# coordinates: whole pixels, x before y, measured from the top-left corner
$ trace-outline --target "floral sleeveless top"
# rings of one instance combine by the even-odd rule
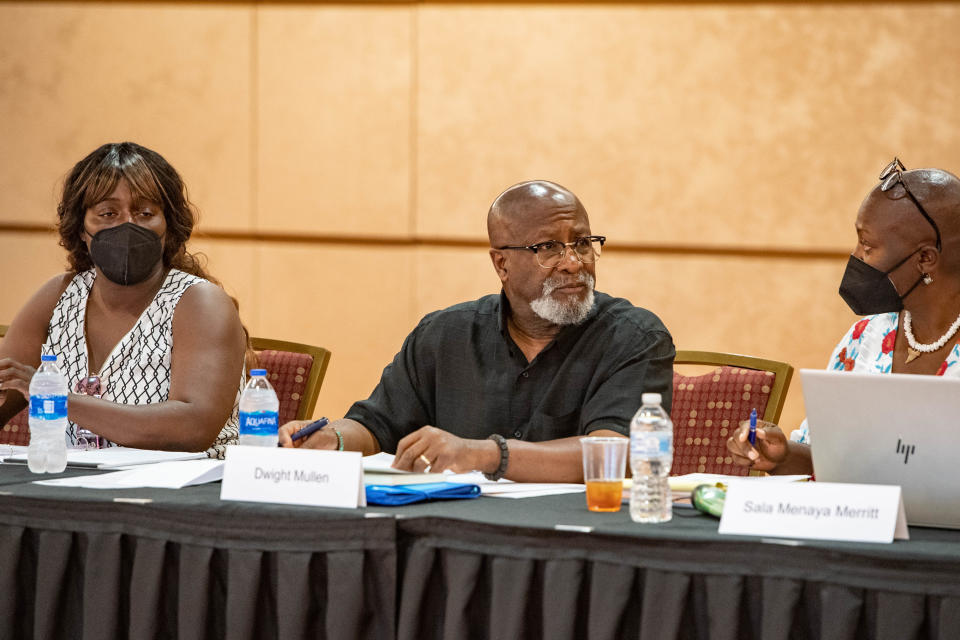
[[[865,317],[854,324],[835,348],[830,358],[827,368],[829,370],[882,374],[890,373],[893,365],[893,354],[898,327],[899,317],[898,311]],[[955,344],[939,368],[936,375],[954,377],[960,377],[960,345]],[[809,444],[808,422],[804,420],[800,427],[791,433],[791,441]]]

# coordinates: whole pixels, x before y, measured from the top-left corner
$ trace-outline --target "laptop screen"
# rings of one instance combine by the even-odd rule
[[[901,486],[908,524],[960,528],[960,379],[906,374],[871,374],[803,369],[801,374],[815,476],[820,481],[896,485]]]

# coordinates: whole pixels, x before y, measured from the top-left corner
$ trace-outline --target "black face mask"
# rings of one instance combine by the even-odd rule
[[[144,281],[152,272],[162,257],[162,245],[160,237],[153,232],[131,222],[127,222],[120,225],[102,230],[92,237],[89,250],[93,262],[110,281],[124,286],[137,284]]]
[[[851,255],[840,285],[839,294],[856,315],[868,315],[900,311],[903,307],[903,301],[923,279],[923,276],[901,297],[888,276],[921,249],[917,249],[885,272],[878,269]]]

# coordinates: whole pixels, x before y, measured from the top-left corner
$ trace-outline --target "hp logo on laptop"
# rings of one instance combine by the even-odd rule
[[[896,450],[897,454],[904,453],[904,464],[907,464],[911,454],[915,453],[916,445],[909,445],[905,443],[902,443],[902,439],[898,439]]]

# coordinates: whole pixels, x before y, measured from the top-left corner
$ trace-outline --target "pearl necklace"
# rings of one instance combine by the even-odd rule
[[[935,352],[944,346],[957,332],[960,327],[960,316],[954,321],[945,334],[940,337],[937,341],[929,344],[924,344],[918,343],[912,331],[912,322],[910,312],[905,310],[903,319],[904,329],[904,333],[908,342],[908,355],[905,362],[908,363],[925,353]]]

